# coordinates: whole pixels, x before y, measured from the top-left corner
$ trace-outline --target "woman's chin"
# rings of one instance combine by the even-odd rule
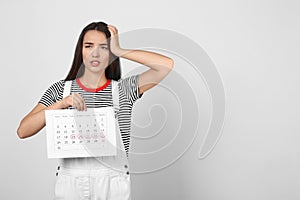
[[[86,66],[86,69],[91,72],[96,73],[100,73],[104,71],[105,71],[106,67],[100,66],[95,66],[97,67],[93,66]]]

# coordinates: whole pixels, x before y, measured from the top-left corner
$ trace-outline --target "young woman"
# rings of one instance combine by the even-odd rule
[[[97,200],[112,199],[116,200],[119,199],[125,200],[130,199],[130,179],[129,166],[127,162],[130,138],[131,116],[132,107],[135,101],[141,97],[143,93],[153,87],[166,77],[173,67],[173,59],[160,54],[152,52],[140,50],[132,50],[121,48],[118,39],[118,31],[116,27],[107,24],[103,22],[93,22],[86,26],[82,31],[78,40],[71,69],[65,79],[56,82],[48,88],[36,106],[21,121],[17,131],[19,138],[26,138],[38,133],[45,125],[45,110],[60,109],[75,109],[83,111],[89,108],[99,108],[113,105],[112,84],[113,80],[117,81],[117,89],[119,96],[119,110],[117,117],[121,145],[125,152],[125,160],[122,153],[116,156],[73,158],[65,158],[61,159],[56,175],[57,177],[55,187],[55,199],[68,199],[72,200],[81,199],[93,199]],[[147,71],[121,79],[121,71],[119,58],[124,58],[144,65],[150,68]],[[67,96],[63,96],[64,88],[66,81],[71,81],[71,93]],[[110,168],[102,163],[106,163],[116,168]]]

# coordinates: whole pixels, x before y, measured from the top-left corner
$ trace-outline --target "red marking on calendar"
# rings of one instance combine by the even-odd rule
[[[75,134],[71,134],[73,135],[70,135],[71,140],[72,139],[76,139],[76,135]]]

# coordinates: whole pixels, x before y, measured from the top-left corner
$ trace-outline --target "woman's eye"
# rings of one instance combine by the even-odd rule
[[[102,49],[107,50],[109,48],[106,47],[102,47]]]
[[[84,47],[86,48],[91,48],[91,46],[89,45],[87,46]]]

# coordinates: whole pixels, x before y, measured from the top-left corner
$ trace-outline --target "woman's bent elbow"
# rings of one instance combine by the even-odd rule
[[[23,123],[23,119],[20,123],[20,124],[17,130],[17,134],[20,139],[22,139],[26,138],[30,136],[30,134],[28,134],[29,131],[26,124]]]
[[[168,62],[168,66],[167,64],[169,70],[171,71],[173,69],[174,65],[174,60],[170,58]]]
[[[21,125],[20,124],[17,130],[17,134],[20,139],[22,139],[26,138],[25,133],[24,135],[24,131]]]

